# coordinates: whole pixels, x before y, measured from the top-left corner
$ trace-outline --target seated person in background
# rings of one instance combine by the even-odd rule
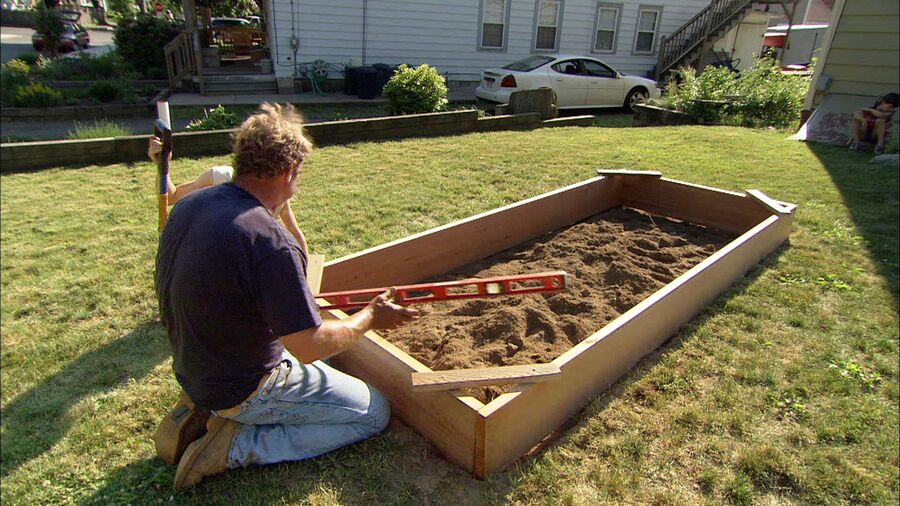
[[[900,104],[900,96],[896,93],[890,93],[878,99],[871,108],[864,108],[854,113],[851,125],[851,138],[848,146],[850,151],[858,151],[860,141],[867,141],[875,144],[874,154],[879,155],[883,153],[890,122],[895,110]]]
[[[166,182],[169,206],[173,206],[180,200],[192,192],[232,181],[234,172],[231,166],[220,165],[212,167],[203,173],[195,180],[175,186],[168,174]],[[285,202],[278,211],[277,215],[286,229],[296,239],[304,253],[308,255],[308,248],[306,239],[299,227],[289,203]],[[160,139],[154,136],[149,140],[148,155],[155,164],[162,150],[162,144]]]

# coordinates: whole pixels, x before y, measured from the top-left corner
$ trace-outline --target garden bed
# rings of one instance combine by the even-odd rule
[[[549,363],[591,333],[597,325],[608,323],[728,243],[735,235],[710,228],[661,217],[626,208],[615,208],[568,227],[519,245],[443,276],[438,280],[493,277],[562,270],[569,274],[566,292],[556,294],[461,301],[422,305],[423,316],[416,325],[382,333],[384,337],[433,370],[459,369]],[[510,386],[488,386],[466,392],[485,403],[508,390]]]
[[[736,193],[661,179],[658,173],[632,173],[619,171],[327,263],[322,280],[322,292],[413,283],[443,275],[527,241],[622,205],[660,216],[717,229],[739,236],[611,321],[592,321],[590,327],[573,330],[575,344],[550,362],[562,372],[554,381],[521,385],[485,403],[467,393],[455,391],[412,391],[412,373],[433,373],[431,369],[372,331],[358,345],[334,358],[335,365],[372,383],[389,397],[395,414],[433,443],[451,461],[482,478],[507,467],[626,372],[645,355],[655,349],[762,258],[788,238],[795,206],[774,201],[759,192]],[[330,311],[331,318],[346,318],[345,312]]]

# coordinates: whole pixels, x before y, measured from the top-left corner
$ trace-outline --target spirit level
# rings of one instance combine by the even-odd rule
[[[397,286],[394,301],[400,304],[410,304],[449,300],[454,300],[561,291],[566,288],[567,274],[563,271],[547,272],[525,275],[470,279],[455,281]],[[317,299],[326,299],[330,304],[320,305],[320,309],[351,309],[364,307],[375,297],[389,288],[373,288],[368,289],[322,293],[317,295]]]

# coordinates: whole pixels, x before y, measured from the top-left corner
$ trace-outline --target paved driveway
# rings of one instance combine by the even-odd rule
[[[0,30],[0,63],[5,63],[21,54],[29,53],[34,54],[35,52],[31,45],[31,37],[33,30],[29,28],[13,27],[3,26]],[[89,30],[91,46],[85,51],[94,54],[102,54],[109,51],[114,47],[113,38],[113,32],[104,30]],[[71,54],[78,54],[78,52],[72,52]]]

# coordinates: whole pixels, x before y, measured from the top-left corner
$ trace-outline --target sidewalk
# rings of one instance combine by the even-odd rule
[[[168,99],[170,106],[204,106],[227,105],[252,105],[267,102],[326,105],[339,104],[385,104],[388,100],[380,96],[370,100],[361,99],[356,96],[339,93],[329,93],[322,95],[309,92],[300,94],[252,94],[230,95],[211,95],[205,96],[194,93],[174,93]],[[447,92],[450,103],[460,103],[475,102],[476,98],[473,87],[456,89]]]

